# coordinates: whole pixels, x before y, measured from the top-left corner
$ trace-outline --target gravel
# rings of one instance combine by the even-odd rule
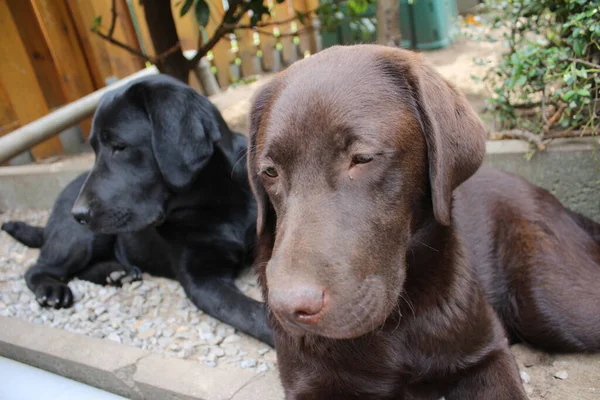
[[[563,370],[556,372],[554,375],[555,378],[559,379],[564,380],[568,378],[568,374],[567,371]]]
[[[0,315],[18,318],[32,322],[98,338],[109,340],[177,358],[196,360],[214,368],[220,365],[234,364],[241,368],[262,372],[275,368],[276,360],[274,349],[199,311],[188,299],[178,282],[143,274],[143,282],[134,282],[119,288],[99,285],[76,279],[69,283],[76,302],[72,308],[59,310],[41,308],[26,285],[23,276],[27,268],[36,261],[38,250],[26,248],[1,231],[0,236]],[[43,225],[48,217],[48,210],[12,210],[0,215],[0,223],[13,219],[20,219],[36,225]],[[253,298],[261,299],[254,275],[246,274],[239,279],[237,283],[241,290]]]

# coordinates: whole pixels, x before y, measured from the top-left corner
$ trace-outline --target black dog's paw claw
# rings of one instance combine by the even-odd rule
[[[118,271],[114,271],[109,274],[106,278],[107,283],[112,285],[116,285],[120,284],[122,278],[128,274],[125,270],[120,270]]]
[[[65,308],[69,308],[73,303],[73,294],[69,287],[65,284],[60,282],[54,283],[43,283],[35,290],[36,300],[41,307],[51,307],[56,309]]]
[[[121,286],[124,284],[142,280],[142,274],[141,270],[137,267],[132,267],[127,270],[120,270],[114,271],[109,274],[106,279],[108,284],[117,286]]]

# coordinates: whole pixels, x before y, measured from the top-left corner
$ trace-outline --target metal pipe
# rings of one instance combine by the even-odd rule
[[[5,135],[0,138],[0,164],[26,151],[32,147],[57,134],[90,116],[94,113],[103,95],[110,91],[122,86],[138,78],[160,73],[155,66],[151,66],[122,79],[110,85],[96,91],[62,107],[40,118]]]

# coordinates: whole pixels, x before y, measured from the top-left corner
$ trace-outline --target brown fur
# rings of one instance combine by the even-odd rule
[[[510,292],[509,285],[526,280],[531,268],[544,268],[543,241],[537,236],[512,254],[510,242],[527,233],[519,224],[523,218],[519,205],[503,202],[519,222],[507,229],[501,209],[479,206],[479,213],[470,213],[471,203],[493,203],[493,197],[473,178],[462,185],[481,165],[484,154],[485,133],[480,121],[461,94],[412,52],[372,45],[331,48],[291,66],[264,87],[253,100],[248,164],[251,183],[258,202],[258,271],[275,336],[282,382],[288,399],[435,399],[443,395],[448,399],[526,399],[502,323],[516,336],[548,343],[550,334],[533,321],[547,316],[529,303],[536,290]],[[569,315],[562,317],[563,308],[546,312],[571,323],[555,329],[583,329],[577,349],[598,348],[598,321],[579,319],[595,312],[588,302],[598,298],[590,283],[580,282],[582,298],[568,300]],[[572,251],[573,258],[584,246],[591,260],[583,273],[599,274],[598,244],[585,236],[584,229],[573,223],[568,227],[579,231],[583,247]],[[459,187],[456,197],[469,199],[464,209],[453,210],[453,191]],[[518,268],[516,263],[538,250],[540,262],[529,262]],[[357,153],[373,155],[372,161],[355,163]],[[569,290],[562,290],[551,300],[560,303]],[[568,349],[572,341],[557,339],[556,343]],[[495,177],[484,183],[490,184],[501,178]],[[525,321],[515,313],[534,319]],[[566,213],[559,204],[554,210]]]

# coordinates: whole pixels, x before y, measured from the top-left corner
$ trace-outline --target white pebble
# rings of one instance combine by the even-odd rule
[[[267,353],[268,351],[269,353],[270,348],[268,347],[264,347],[266,348],[262,348],[256,351],[261,355],[263,355]]]
[[[140,329],[140,333],[136,336],[139,338],[143,340],[144,339],[148,339],[154,336],[156,332],[154,328],[147,328],[149,329],[141,330]]]
[[[241,339],[239,335],[234,334],[226,337],[223,341],[223,343],[232,343],[237,342]]]
[[[114,341],[118,343],[121,343],[122,341],[120,337],[117,333],[112,333],[107,336],[107,339]]]
[[[206,338],[206,342],[211,345],[217,345],[223,342],[223,338],[219,336],[213,336],[207,339]]]
[[[258,373],[265,372],[269,370],[269,366],[265,363],[262,363],[257,367],[256,372]]]
[[[558,379],[565,380],[568,378],[568,374],[567,371],[563,370],[559,371],[554,374],[554,377]]]
[[[244,369],[252,368],[256,366],[257,365],[257,361],[253,359],[249,359],[245,360],[240,363],[240,367]]]
[[[530,377],[528,373],[524,371],[520,371],[520,376],[523,383],[530,383]]]

